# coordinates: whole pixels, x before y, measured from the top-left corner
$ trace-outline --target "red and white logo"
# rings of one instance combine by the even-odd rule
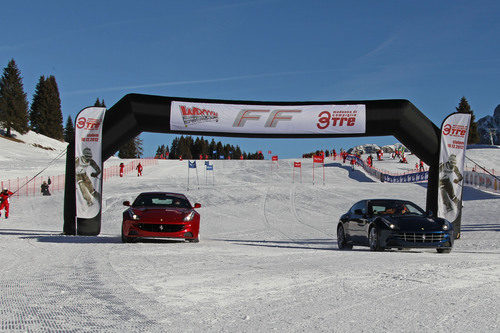
[[[297,168],[301,168],[301,162],[294,162],[294,167]]]
[[[191,124],[201,123],[208,122],[219,122],[219,117],[217,112],[206,109],[195,107],[189,108],[184,105],[180,105],[179,107],[185,127]]]
[[[98,130],[101,124],[101,119],[88,118],[84,117],[79,117],[76,122],[77,129],[78,128],[84,130]]]
[[[324,156],[322,155],[314,155],[313,158],[313,163],[324,163]]]
[[[331,126],[334,127],[352,127],[356,125],[356,121],[358,112],[357,110],[337,110],[332,112],[328,111],[321,111],[318,115],[317,127],[322,130],[327,128]]]
[[[442,130],[443,135],[458,137],[465,137],[467,130],[468,127],[464,125],[458,125],[446,124],[443,128],[443,132]]]

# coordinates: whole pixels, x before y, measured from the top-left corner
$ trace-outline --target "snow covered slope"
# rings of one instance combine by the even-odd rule
[[[450,254],[438,254],[433,250],[371,252],[361,247],[348,251],[337,251],[335,229],[339,217],[358,199],[376,197],[405,198],[425,206],[425,188],[417,184],[389,184],[375,182],[358,171],[334,162],[327,167],[325,186],[321,180],[321,173],[316,169],[316,185],[312,184],[311,160],[303,160],[303,182],[291,183],[293,160],[283,160],[272,170],[270,161],[215,161],[215,185],[205,183],[204,170],[198,169],[200,185],[192,186],[195,173],[191,170],[191,188],[187,189],[187,161],[160,161],[158,165],[145,168],[143,178],[130,174],[122,178],[112,178],[104,184],[102,232],[98,237],[62,236],[63,194],[57,193],[50,197],[21,197],[12,199],[10,219],[0,219],[0,256],[3,260],[0,276],[0,331],[96,331],[127,332],[204,331],[212,332],[321,331],[330,332],[377,331],[406,332],[411,331],[498,332],[500,288],[500,197],[465,187],[464,198],[463,235]],[[120,240],[122,201],[133,199],[139,192],[152,190],[184,192],[192,202],[201,202],[201,242],[197,244],[162,241],[149,241],[133,244],[122,244]],[[0,164],[3,172],[15,165],[22,171],[36,170],[44,161],[38,153],[22,152],[24,161],[18,161],[11,156],[9,162]],[[2,140],[1,155],[6,152]]]

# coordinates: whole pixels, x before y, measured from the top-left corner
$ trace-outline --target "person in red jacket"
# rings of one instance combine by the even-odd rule
[[[124,163],[120,163],[119,168],[120,168],[119,171],[119,176],[122,177],[123,177],[124,169]]]
[[[137,177],[138,176],[142,176],[142,172],[143,168],[141,164],[142,163],[139,163],[136,168],[138,173]]]
[[[3,188],[2,192],[0,194],[0,217],[1,215],[1,210],[4,209],[5,211],[5,218],[7,219],[9,216],[9,197],[14,194],[6,188]]]

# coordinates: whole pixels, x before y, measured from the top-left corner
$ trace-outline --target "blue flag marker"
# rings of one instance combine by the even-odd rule
[[[210,171],[211,169],[213,172],[213,165],[206,165],[206,170]]]
[[[205,165],[208,166],[209,164],[210,166],[209,161],[205,161]]]
[[[196,168],[196,161],[190,162],[192,161],[188,161],[189,167],[190,168]]]

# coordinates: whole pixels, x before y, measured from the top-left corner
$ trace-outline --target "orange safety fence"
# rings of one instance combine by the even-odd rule
[[[39,176],[32,178],[29,177],[19,177],[15,179],[11,179],[0,181],[0,188],[9,188],[9,191],[14,192],[14,196],[20,197],[21,196],[36,196],[41,195],[41,186],[44,181],[48,182],[50,177],[50,184],[49,188],[50,192],[54,192],[64,190],[65,184],[65,174],[61,174],[57,175]],[[133,172],[137,172],[136,168],[139,162],[144,167],[154,165],[158,165],[158,160],[151,158],[147,158],[143,159],[140,159],[125,163],[124,170],[124,175]],[[102,178],[104,182],[111,178],[119,176],[119,165],[113,165],[103,169]]]

